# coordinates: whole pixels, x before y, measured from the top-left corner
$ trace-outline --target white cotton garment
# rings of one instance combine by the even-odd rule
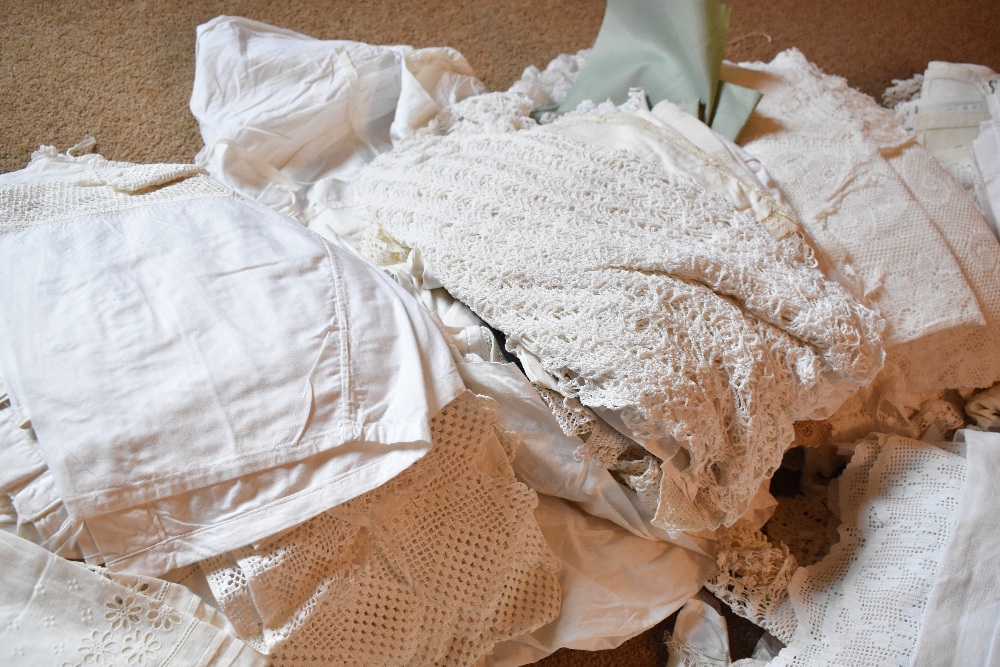
[[[997,522],[1000,505],[995,483],[1000,472],[1000,434],[969,430],[956,432],[955,443],[964,443],[967,462],[966,480],[955,511],[955,520],[924,612],[911,663],[915,667],[935,667],[941,665],[961,665],[969,667],[985,667],[1000,663],[1000,583],[996,577],[1000,567],[1000,527]]]
[[[140,665],[150,667],[264,667],[268,661],[235,637],[232,627],[218,612],[182,586],[151,578],[116,574],[65,560],[23,539],[0,531],[0,557],[5,565],[0,572],[0,645],[0,661],[10,667],[31,667],[39,665]]]
[[[698,592],[713,567],[711,561],[669,543],[640,538],[609,522],[581,510],[576,504],[541,494],[535,513],[544,536],[561,563],[559,577],[562,596],[560,614],[556,619],[532,632],[498,644],[484,662],[487,667],[514,667],[535,662],[561,648],[596,651],[613,649],[665,619]]]
[[[423,456],[430,447],[430,418],[463,389],[446,344],[424,310],[387,276],[359,258],[329,245],[294,221],[247,200],[187,165],[136,166],[95,157],[51,159],[40,153],[50,172],[61,162],[73,165],[63,176],[0,187],[0,342],[0,367],[18,423],[30,422],[62,502],[74,520],[84,520],[107,566],[155,575],[273,534],[384,483]]]
[[[870,380],[880,368],[882,357],[878,318],[815,268],[809,247],[796,235],[779,241],[759,222],[691,179],[647,164],[626,151],[594,146],[538,128],[513,131],[479,130],[465,102],[451,107],[452,118],[461,118],[460,132],[420,136],[371,162],[354,185],[360,216],[405,247],[418,248],[433,275],[454,296],[507,336],[507,349],[523,349],[538,359],[564,396],[578,397],[584,405],[622,412],[623,432],[664,462],[678,455],[687,461],[666,468],[656,524],[665,529],[693,530],[733,523],[747,508],[761,481],[772,474],[791,439],[792,414],[802,417],[842,378],[857,386]]]
[[[214,177],[266,205],[289,214],[306,223],[321,214],[335,217],[346,188],[365,164],[426,123],[448,104],[485,90],[464,58],[455,49],[378,46],[343,40],[321,40],[244,18],[221,16],[198,27],[194,84],[190,107],[199,125],[205,145],[195,160]]]

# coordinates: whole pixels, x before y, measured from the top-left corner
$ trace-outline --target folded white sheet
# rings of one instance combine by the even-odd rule
[[[384,274],[352,254],[335,249],[293,221],[242,198],[204,175],[190,176],[190,165],[138,167],[87,156],[76,161],[39,155],[51,173],[61,163],[73,166],[60,176],[0,187],[0,274],[6,287],[0,298],[0,370],[8,386],[16,424],[30,423],[61,499],[73,519],[85,521],[108,567],[157,574],[267,536],[380,485],[424,455],[430,446],[430,418],[463,389],[446,344],[424,309]]]

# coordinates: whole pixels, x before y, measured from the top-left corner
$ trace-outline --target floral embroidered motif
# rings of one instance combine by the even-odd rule
[[[148,664],[155,657],[159,650],[161,645],[152,632],[145,632],[137,629],[125,637],[122,647],[122,653],[128,659],[128,664],[143,667]]]
[[[89,638],[84,638],[78,650],[83,654],[81,662],[85,665],[106,665],[114,663],[114,652],[118,645],[118,642],[114,641],[111,632],[102,632],[98,630],[94,630]]]
[[[151,588],[150,583],[137,577],[132,577],[118,576],[116,579],[117,583],[124,586],[137,593],[143,595],[148,595]]]
[[[166,631],[170,630],[181,622],[181,615],[169,607],[165,607],[158,603],[150,603],[150,607],[145,616],[154,628],[160,629],[161,628]]]
[[[112,629],[129,629],[138,623],[142,610],[133,596],[123,596],[117,593],[111,602],[106,603],[107,610],[103,616],[111,622]]]

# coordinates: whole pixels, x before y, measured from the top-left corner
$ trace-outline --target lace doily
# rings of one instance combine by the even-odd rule
[[[564,396],[578,397],[584,405],[619,409],[635,440],[665,461],[675,453],[666,442],[675,441],[691,455],[683,492],[698,511],[694,522],[670,514],[674,505],[660,501],[656,522],[664,528],[696,529],[732,523],[744,512],[760,481],[772,473],[792,438],[792,420],[825,394],[831,380],[845,377],[857,384],[868,382],[882,364],[878,318],[811,266],[811,253],[800,237],[776,241],[761,225],[687,178],[658,171],[628,153],[593,147],[539,129],[504,133],[462,133],[420,138],[376,159],[358,178],[356,192],[360,212],[403,246],[419,248],[444,287],[507,337],[509,346],[520,346],[540,359]]]
[[[466,393],[445,407],[432,421],[433,450],[390,482],[258,547],[248,547],[202,564],[216,599],[239,633],[251,646],[270,656],[275,667],[295,665],[469,665],[488,653],[497,642],[529,632],[552,620],[559,611],[558,563],[546,544],[531,511],[538,501],[533,491],[515,480],[495,425],[490,400]]]

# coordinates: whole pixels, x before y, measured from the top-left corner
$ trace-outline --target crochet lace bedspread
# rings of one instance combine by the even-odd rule
[[[216,600],[239,634],[249,645],[270,657],[272,667],[348,665],[472,665],[501,641],[533,631],[554,619],[560,611],[559,564],[534,520],[535,492],[516,480],[509,462],[510,435],[497,430],[493,401],[467,392],[444,407],[431,422],[433,449],[422,459],[383,486],[343,504],[262,545],[250,546],[201,563]]]
[[[792,438],[792,419],[805,413],[838,380],[866,384],[881,367],[880,319],[817,269],[809,248],[799,236],[777,241],[762,226],[686,176],[667,173],[625,152],[597,147],[535,128],[517,131],[475,131],[419,137],[376,159],[360,176],[354,191],[362,215],[403,246],[419,248],[440,284],[508,338],[508,347],[528,350],[557,379],[559,391],[588,405],[618,410],[635,439],[665,461],[683,447],[690,461],[671,497],[681,488],[701,517],[695,524],[670,518],[663,495],[655,522],[664,527],[690,529],[731,524],[745,511],[761,480],[773,473]]]

